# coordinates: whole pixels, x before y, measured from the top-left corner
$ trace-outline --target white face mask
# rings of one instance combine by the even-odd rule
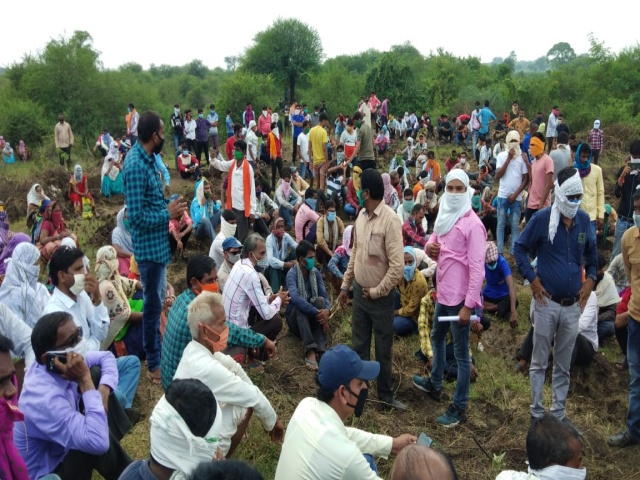
[[[558,199],[558,208],[560,212],[563,216],[567,218],[572,219],[576,216],[577,212],[580,207],[580,202],[574,203],[567,200],[565,201]]]
[[[85,274],[74,274],[74,284],[69,288],[72,294],[76,296],[77,296],[84,290],[85,280]]]
[[[232,254],[228,255],[228,261],[232,266],[240,260],[240,254],[235,254],[231,255]]]
[[[46,353],[53,354],[64,354],[75,353],[85,358],[88,350],[88,345],[84,338],[80,338],[79,342],[73,347],[70,347],[64,350],[58,351],[51,351]]]
[[[552,466],[539,470],[534,470],[529,467],[529,473],[535,475],[542,480],[584,480],[586,477],[586,468],[579,469],[558,465],[552,465]]]

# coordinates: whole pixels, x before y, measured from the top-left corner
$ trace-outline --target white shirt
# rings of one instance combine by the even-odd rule
[[[196,130],[196,125],[197,125],[195,120],[187,121],[185,118],[184,124],[185,138],[191,140],[195,140]]]
[[[246,157],[250,162],[255,162],[258,157],[258,138],[253,130],[248,130],[246,135],[245,140],[247,144]]]
[[[591,292],[584,309],[579,318],[579,334],[583,335],[592,345],[595,351],[598,351],[598,336],[597,332],[598,312],[597,296],[595,292]]]
[[[237,210],[244,211],[244,181],[244,164],[236,168],[237,160],[232,160],[226,161],[218,158],[213,161],[213,167],[218,170],[225,172],[231,171],[232,191],[232,208]],[[256,213],[256,200],[254,176],[254,171],[249,163],[250,183],[250,214],[255,215]]]
[[[88,351],[99,351],[101,342],[106,338],[110,322],[108,310],[102,302],[95,308],[87,293],[83,290],[77,297],[77,301],[75,301],[61,291],[56,287],[50,300],[43,312],[43,315],[56,312],[66,312],[72,315],[75,324],[83,329],[83,337],[87,343]]]
[[[522,176],[528,173],[526,165],[522,157],[518,156],[511,160],[503,176],[499,180],[498,198],[507,198],[518,189],[522,182]],[[500,170],[506,161],[508,156],[508,152],[502,152],[498,157],[496,161],[496,171]],[[519,201],[522,199],[522,191],[515,200]]]
[[[371,110],[367,102],[365,100],[359,108],[359,112],[362,113],[363,117],[363,122],[369,126],[370,128],[371,126]]]
[[[226,455],[230,447],[231,439],[236,432],[238,424],[243,420],[247,409],[252,408],[265,430],[270,431],[274,428],[277,418],[275,411],[268,400],[258,387],[253,384],[240,365],[231,357],[220,352],[212,353],[196,341],[192,341],[186,346],[174,377],[182,379],[193,378],[200,380],[211,389],[220,407],[216,415],[222,415],[222,425],[218,440],[222,452]]]
[[[237,262],[232,269],[226,282],[223,294],[224,309],[227,317],[227,321],[243,328],[249,328],[248,322],[248,318],[251,306],[255,307],[260,315],[264,320],[268,320],[272,318],[279,312],[281,304],[281,299],[278,295],[270,305],[268,302],[268,296],[264,294],[258,273],[249,259],[244,259]]]
[[[553,114],[555,113],[551,112],[548,118],[546,133],[546,137],[557,137],[557,126],[558,122],[557,117]]]
[[[355,147],[355,146],[357,142],[357,133],[356,129],[353,129],[352,133],[350,133],[345,129],[342,133],[340,139],[340,144],[347,146]]]
[[[209,252],[209,256],[214,259],[216,266],[219,266],[223,264],[224,260],[222,245],[223,242],[227,237],[221,230],[216,236],[213,241]]]
[[[363,455],[365,453],[387,458],[391,451],[393,439],[388,436],[372,434],[358,429],[346,427],[336,412],[327,404],[314,398],[305,398],[300,402],[288,424],[274,480],[371,480],[379,478],[373,471]]]
[[[300,148],[301,157],[299,162],[310,162],[309,151],[309,140],[308,135],[303,132],[298,135],[297,144]]]
[[[5,305],[0,303],[0,334],[12,340],[14,348],[11,354],[25,359],[25,364],[27,368],[34,362],[35,358],[31,343],[31,328],[18,317]]]

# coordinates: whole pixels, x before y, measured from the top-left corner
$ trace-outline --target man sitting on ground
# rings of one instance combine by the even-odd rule
[[[268,279],[272,291],[277,291],[284,286],[287,273],[295,264],[294,255],[295,250],[298,244],[294,241],[290,234],[285,231],[285,219],[282,217],[277,217],[274,221],[272,230],[266,240],[267,258],[268,266],[265,275]]]
[[[218,284],[220,293],[222,293],[227,279],[234,265],[239,261],[242,244],[234,237],[227,237],[222,244],[224,260],[218,270]]]
[[[225,321],[225,314],[221,296],[215,293],[203,292],[189,304],[187,319],[192,340],[185,349],[174,378],[197,378],[210,388],[220,405],[221,428],[218,434],[219,447],[226,458],[231,456],[246,432],[251,416],[255,412],[263,427],[267,431],[274,442],[281,443],[285,429],[268,400],[257,386],[253,384],[240,365],[231,357],[222,353],[227,347],[229,327]]]
[[[457,480],[458,478],[454,467],[449,458],[436,450],[420,444],[411,444],[404,448],[397,456],[391,475],[391,480]]]
[[[215,261],[215,265],[222,265],[223,253],[222,243],[226,238],[235,236],[237,225],[235,214],[230,208],[222,212],[220,228],[219,232],[214,239],[210,247],[209,256]]]
[[[305,351],[305,366],[312,371],[318,371],[317,356],[323,354],[326,349],[326,344],[331,303],[326,290],[321,274],[315,267],[315,249],[311,243],[304,240],[295,249],[296,265],[289,270],[286,279],[286,284],[291,300],[287,308],[286,315],[287,322],[290,331],[303,340]]]
[[[394,335],[403,336],[408,335],[417,331],[419,327],[417,323],[420,310],[420,303],[427,293],[427,283],[425,278],[421,272],[417,269],[417,263],[415,255],[414,248],[409,246],[404,248],[404,272],[403,277],[398,287],[399,291],[396,295],[396,309],[394,313],[393,326]]]
[[[407,247],[413,247],[424,248],[427,242],[426,232],[422,226],[425,215],[424,207],[421,203],[416,203],[411,210],[411,214],[405,221],[402,226],[402,231],[404,246]]]
[[[375,361],[363,361],[351,348],[341,344],[332,348],[325,353],[320,361],[317,378],[318,388],[317,398],[305,398],[298,405],[288,425],[275,476],[276,480],[298,480],[379,479],[371,455],[386,457],[398,454],[403,448],[417,440],[414,435],[404,434],[396,438],[373,434],[343,425],[345,420],[352,415],[358,417],[362,414],[368,394],[367,382],[376,379],[380,370],[380,364]]]
[[[497,245],[492,240],[486,243],[485,274],[486,283],[482,292],[485,312],[496,314],[498,317],[506,319],[508,314],[511,328],[517,328],[517,308],[518,304],[515,287],[511,271],[508,263],[504,257],[498,253]]]
[[[218,442],[221,426],[220,408],[210,388],[196,378],[174,380],[168,387],[165,394],[155,406],[150,419],[150,458],[133,462],[122,474],[118,480],[163,480],[172,477],[176,471],[186,475],[196,469],[200,462],[209,461],[214,457],[218,461],[222,456]]]

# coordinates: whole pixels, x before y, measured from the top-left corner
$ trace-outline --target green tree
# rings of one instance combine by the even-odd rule
[[[566,42],[560,42],[551,47],[546,56],[550,64],[555,68],[565,65],[576,59],[576,55],[574,49]]]
[[[244,70],[255,73],[264,74],[271,74],[279,86],[288,90],[290,99],[295,98],[295,88],[313,72],[319,69],[323,55],[323,50],[321,40],[317,31],[306,24],[296,19],[283,19],[279,18],[266,30],[258,33],[254,38],[254,45],[247,50],[241,60],[241,65]]]

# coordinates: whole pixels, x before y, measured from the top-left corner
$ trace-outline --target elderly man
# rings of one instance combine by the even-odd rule
[[[275,476],[275,480],[332,480],[345,479],[372,480],[379,479],[372,455],[387,457],[391,454],[398,454],[403,448],[417,441],[414,435],[404,434],[396,438],[373,434],[343,425],[351,415],[361,417],[368,395],[368,382],[375,379],[380,371],[379,362],[361,360],[358,355],[347,346],[340,344],[332,348],[324,354],[320,362],[317,378],[318,388],[317,398],[305,398],[298,405],[288,425]]]
[[[240,253],[243,245],[234,237],[228,237],[222,242],[223,257],[223,261],[218,270],[218,282],[220,294],[224,291],[224,286],[233,267],[240,259]]]
[[[471,200],[474,191],[469,188],[469,179],[466,173],[458,168],[447,174],[445,192],[440,199],[440,210],[426,248],[428,255],[438,263],[436,274],[438,287],[431,338],[434,356],[431,377],[427,379],[415,374],[413,378],[414,385],[435,400],[440,401],[446,357],[446,338],[450,329],[453,337],[455,356],[458,368],[458,375],[453,401],[444,414],[437,418],[437,422],[444,427],[453,427],[467,420],[466,413],[471,375],[471,363],[469,357],[470,317],[475,308],[483,306],[480,294],[484,278],[484,269],[486,232],[482,223],[472,209]],[[441,317],[456,317],[457,321],[443,321]]]
[[[515,254],[518,271],[530,284],[535,303],[533,314],[534,331],[533,350],[530,372],[531,393],[532,397],[531,418],[540,418],[546,413],[542,401],[545,373],[548,363],[550,347],[554,344],[554,363],[552,381],[552,402],[551,413],[560,420],[566,420],[566,402],[570,381],[569,373],[572,351],[578,334],[580,313],[585,306],[597,278],[597,253],[595,233],[591,229],[587,213],[579,210],[583,192],[582,182],[576,169],[569,167],[559,172],[555,187],[555,198],[552,206],[543,209],[533,216],[516,243]],[[537,251],[537,271],[530,266],[530,255]],[[583,264],[588,278],[583,283]]]
[[[246,433],[249,421],[254,412],[274,442],[281,443],[285,430],[268,400],[258,387],[253,384],[240,365],[231,357],[222,353],[227,347],[229,327],[225,321],[225,312],[220,294],[204,292],[192,301],[189,306],[187,319],[192,340],[185,349],[181,360],[176,371],[175,378],[197,378],[210,388],[220,405],[221,427],[218,437],[220,449],[227,458],[231,456]]]
[[[131,427],[126,418],[122,421],[116,420],[116,414],[122,411],[117,401],[110,394],[118,385],[118,373],[115,359],[111,352],[87,352],[87,344],[82,335],[82,329],[74,324],[72,315],[63,311],[43,315],[35,325],[31,338],[36,360],[27,371],[19,403],[26,420],[15,425],[14,432],[15,444],[27,465],[29,478],[38,479],[53,472],[65,479],[91,480],[94,468],[107,480],[117,480],[122,472],[132,461],[119,443],[119,439]],[[110,425],[121,427],[121,432],[110,431]],[[97,375],[96,387],[92,378],[92,373]],[[89,370],[93,367],[99,367],[94,373]]]
[[[411,444],[404,448],[397,456],[391,475],[391,480],[457,480],[457,475],[454,467],[449,458],[437,451],[423,445],[417,444]]]

